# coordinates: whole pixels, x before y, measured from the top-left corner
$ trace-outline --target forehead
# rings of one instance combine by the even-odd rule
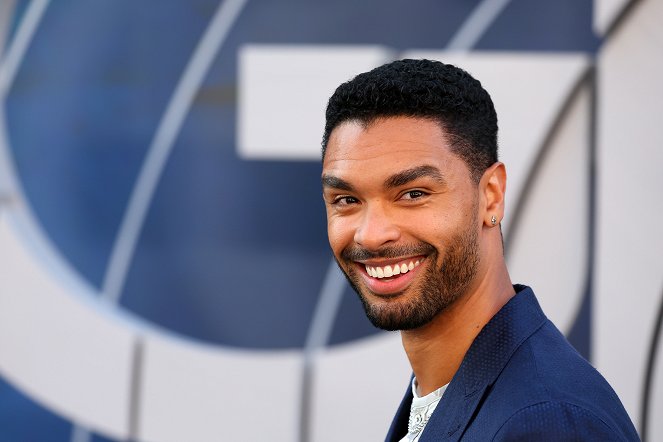
[[[445,132],[437,122],[425,119],[408,117],[392,117],[377,120],[367,126],[355,121],[348,121],[341,124],[332,131],[327,147],[323,165],[323,174],[333,175],[343,179],[358,173],[365,175],[367,171],[374,177],[386,175],[424,164],[435,166],[447,175],[454,174],[458,168],[466,168],[463,161],[451,152]]]

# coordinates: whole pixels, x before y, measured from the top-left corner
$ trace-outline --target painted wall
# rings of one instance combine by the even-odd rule
[[[326,100],[340,82],[393,58],[427,57],[457,64],[479,78],[494,98],[500,122],[500,154],[509,174],[504,238],[512,279],[533,286],[547,314],[614,386],[639,430],[650,440],[663,439],[663,425],[652,418],[663,414],[663,369],[658,342],[663,296],[663,210],[658,193],[663,188],[661,114],[663,60],[660,55],[662,3],[656,0],[473,1],[403,2],[211,0],[146,2],[0,1],[0,440],[90,441],[275,440],[290,441],[381,440],[407,384],[410,371],[397,334],[376,332],[364,317],[361,306],[334,265],[326,241],[324,210],[319,190],[319,148]],[[371,398],[370,413],[360,398]]]

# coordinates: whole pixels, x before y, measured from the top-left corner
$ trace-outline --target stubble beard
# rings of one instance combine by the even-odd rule
[[[478,237],[476,216],[469,224],[468,228],[453,236],[448,243],[442,260],[438,267],[439,252],[431,244],[423,242],[413,246],[383,249],[378,252],[372,252],[359,248],[347,249],[342,252],[342,258],[349,264],[345,268],[339,264],[348,281],[358,295],[368,318],[375,327],[388,331],[417,329],[427,324],[464,294],[477,272],[479,264]],[[359,259],[378,258],[391,258],[417,255],[427,255],[426,261],[431,260],[424,275],[418,275],[418,287],[411,286],[406,289],[408,299],[403,299],[404,293],[398,294],[391,299],[383,299],[379,302],[370,300],[367,290],[363,284],[352,261]]]

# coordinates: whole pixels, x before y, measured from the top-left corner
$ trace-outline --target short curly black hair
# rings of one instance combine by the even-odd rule
[[[324,158],[330,135],[334,128],[346,121],[356,121],[367,125],[381,118],[400,116],[424,118],[438,122],[448,136],[452,151],[465,161],[475,182],[479,181],[485,170],[497,161],[497,116],[490,96],[477,80],[465,71],[455,66],[432,60],[403,59],[386,64],[359,75],[339,86],[329,100],[326,112],[326,121],[322,144],[322,157]]]

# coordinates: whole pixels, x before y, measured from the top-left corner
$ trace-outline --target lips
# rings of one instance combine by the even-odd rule
[[[361,273],[368,289],[375,294],[380,295],[393,295],[404,291],[410,285],[421,268],[420,266],[426,257],[419,256],[397,260],[392,260],[388,263],[365,262],[360,264],[364,269]]]

